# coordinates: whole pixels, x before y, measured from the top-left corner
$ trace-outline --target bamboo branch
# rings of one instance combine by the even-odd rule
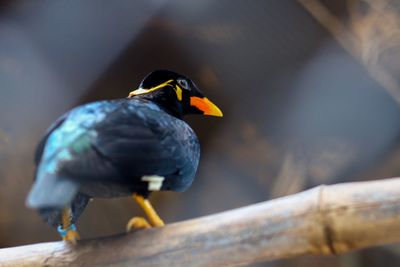
[[[75,246],[59,242],[45,243],[5,249],[0,250],[0,267],[41,266],[191,266],[233,266],[309,254],[318,254],[329,255],[377,245],[400,242],[400,178],[376,181],[340,184],[329,186],[322,186],[290,196],[192,220],[171,224],[162,228],[143,230],[132,233],[92,240],[84,240]]]

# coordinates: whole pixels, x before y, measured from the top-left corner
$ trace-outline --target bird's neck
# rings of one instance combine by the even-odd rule
[[[159,92],[156,94],[148,94],[138,95],[137,97],[141,98],[142,99],[148,100],[156,104],[163,110],[169,114],[179,119],[183,119],[182,105],[181,104],[177,99],[175,93],[173,92],[171,93],[167,91],[163,91],[165,92]]]

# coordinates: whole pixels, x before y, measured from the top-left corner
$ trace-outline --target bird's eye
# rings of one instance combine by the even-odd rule
[[[187,81],[183,79],[181,79],[177,80],[178,83],[183,89],[190,90],[189,85]]]

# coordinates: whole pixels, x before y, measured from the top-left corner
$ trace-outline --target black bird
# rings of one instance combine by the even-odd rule
[[[57,228],[64,240],[75,242],[79,237],[75,227],[75,223],[91,198],[98,197],[106,198],[132,195],[148,216],[150,223],[143,218],[135,217],[128,222],[127,229],[164,226],[164,224],[147,199],[151,192],[163,190],[184,191],[192,184],[198,166],[200,151],[198,139],[190,126],[182,120],[184,115],[193,114],[209,115],[223,117],[219,108],[206,98],[192,81],[183,75],[167,70],[157,70],[145,77],[137,90],[130,92],[128,98],[90,103],[75,108],[59,118],[49,129],[37,147],[35,162],[37,166],[35,182],[27,198],[27,205],[37,210],[47,223]]]

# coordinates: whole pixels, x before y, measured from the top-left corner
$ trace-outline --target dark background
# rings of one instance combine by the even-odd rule
[[[68,1],[0,1],[0,247],[12,246],[59,239],[56,231],[45,225],[34,211],[25,208],[24,201],[33,179],[33,155],[36,144],[52,121],[74,106],[99,99],[121,98],[137,87],[143,76],[154,69],[165,68],[186,74],[224,111],[224,119],[193,117],[187,119],[201,138],[202,156],[196,180],[186,193],[154,193],[152,199],[161,216],[169,223],[235,208],[298,192],[317,185],[400,176],[399,78],[400,68],[400,1],[335,0],[317,1],[271,0],[267,1],[212,0],[186,1],[149,0],[135,1]],[[78,227],[83,238],[109,235],[123,231],[129,218],[141,212],[131,199],[93,200],[79,222]],[[331,257],[305,257],[262,264],[256,266],[336,266],[347,267],[398,266],[400,262],[400,246],[392,245]]]

